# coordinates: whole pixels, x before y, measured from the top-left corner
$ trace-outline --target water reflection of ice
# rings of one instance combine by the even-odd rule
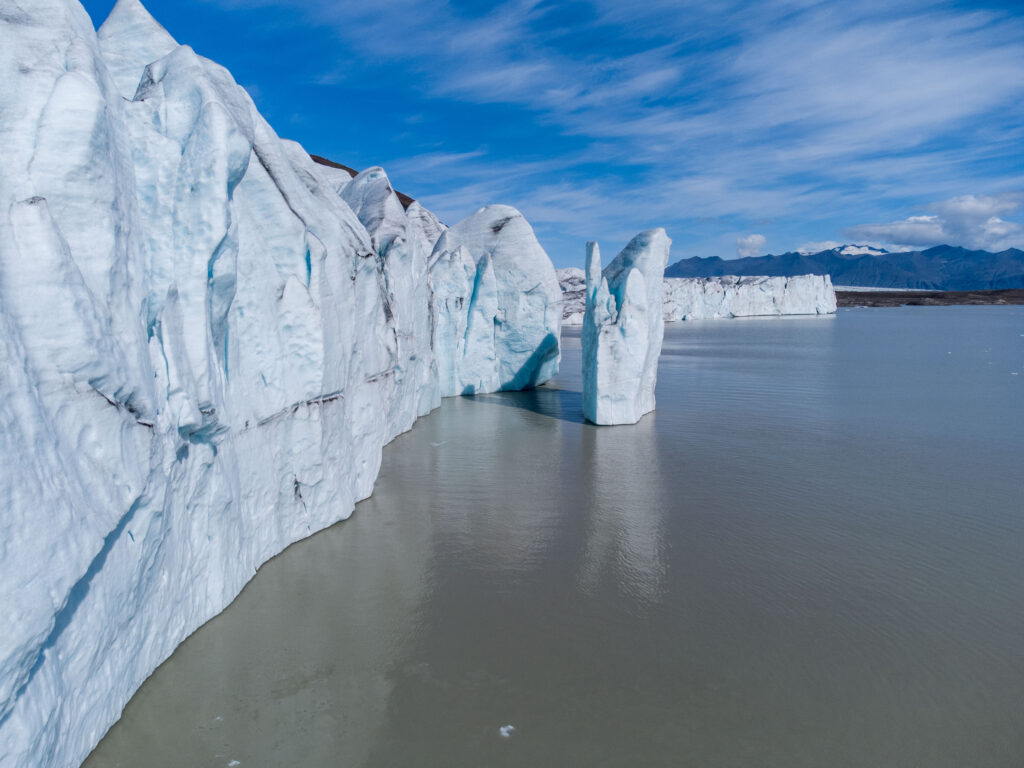
[[[125,748],[103,751],[89,766],[268,765],[662,765],[687,755],[700,765],[791,764],[794,753],[820,765],[1018,765],[1022,600],[1020,459],[1024,446],[1019,378],[988,365],[987,350],[1018,344],[1022,315],[1013,307],[877,310],[834,321],[725,321],[668,328],[659,371],[658,409],[633,427],[597,428],[579,423],[579,336],[564,336],[563,371],[552,388],[451,400],[387,449],[375,495],[345,524],[304,542],[270,563],[230,609],[188,641],[140,692],[108,739]]]
[[[135,694],[124,713],[84,766],[135,765],[170,768],[185,765],[289,765],[367,765],[375,734],[386,722],[387,707],[394,684],[392,670],[415,633],[421,604],[430,587],[428,572],[432,543],[431,517],[424,509],[410,505],[399,484],[379,484],[375,496],[357,507],[356,517],[299,543],[265,565],[229,609],[193,634]],[[429,473],[429,455],[406,450],[386,456],[384,472],[397,471],[388,458],[400,458],[404,474]]]
[[[581,444],[581,491],[587,516],[584,556],[578,575],[580,588],[589,593],[596,592],[602,583],[616,584],[632,598],[646,604],[659,599],[666,567],[663,521],[665,508],[661,464],[656,452],[655,429],[656,414],[647,416],[636,425],[615,427],[589,427],[584,429]]]
[[[558,523],[558,504],[546,502],[534,489],[523,488],[523,478],[544,478],[559,465],[562,422],[533,413],[521,392],[448,400],[434,418],[447,444],[443,448],[431,449],[431,476],[425,477],[421,492],[435,512],[435,538],[466,556],[467,562],[483,571],[503,571],[512,574],[528,573],[542,560],[553,541],[553,532]]]

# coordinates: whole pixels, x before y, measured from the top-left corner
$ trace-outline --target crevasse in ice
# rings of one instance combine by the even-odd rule
[[[761,316],[833,314],[836,310],[835,292],[829,275],[805,275],[788,277],[772,277],[760,276],[744,277],[730,276],[703,278],[665,278],[663,285],[663,314],[666,322],[692,320]],[[582,326],[585,303],[585,275],[582,269],[569,267],[556,271],[563,294],[563,326]]]
[[[465,360],[434,349],[443,323],[453,321],[435,294],[428,263],[446,229],[417,202],[404,211],[384,172],[374,167],[356,176],[312,162],[302,147],[277,136],[227,70],[176,43],[136,0],[120,0],[98,34],[77,0],[6,3],[0,17],[0,420],[0,762],[6,766],[75,765],[84,759],[143,680],[190,632],[230,603],[258,566],[290,543],[349,515],[355,502],[371,493],[385,443],[439,403],[443,381],[477,381],[479,391],[537,384],[557,369],[561,298],[552,267],[522,217],[507,212],[509,234],[502,235],[494,216],[472,217],[446,240],[479,291],[472,313],[453,319],[473,351]],[[456,272],[443,290],[464,290]]]

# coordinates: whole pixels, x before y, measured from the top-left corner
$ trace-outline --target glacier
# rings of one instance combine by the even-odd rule
[[[634,424],[645,414],[654,410],[657,370],[664,334],[664,320],[662,308],[664,270],[668,263],[671,241],[661,228],[640,233],[602,270],[598,243],[588,242],[586,256],[586,303],[582,332],[583,410],[586,420],[598,425]]]
[[[583,269],[575,267],[556,269],[556,276],[563,294],[563,325],[571,327],[582,326],[585,312],[586,296],[586,274]]]
[[[261,564],[293,542],[344,518],[373,490],[384,445],[450,394],[537,385],[557,371],[561,296],[552,266],[519,212],[493,206],[448,229],[416,201],[405,208],[381,168],[355,175],[313,162],[300,145],[278,137],[228,71],[175,41],[136,0],[119,0],[98,33],[77,0],[5,3],[0,14],[0,203],[0,589],[0,766],[78,765],[119,715],[134,691],[186,636],[229,604]],[[456,287],[442,282],[441,262],[461,265],[472,278],[466,316],[451,317]],[[451,321],[465,332],[462,357],[449,354]]]
[[[562,296],[555,270],[525,218],[513,207],[490,204],[440,234],[431,256],[430,271],[438,310],[436,345],[442,396],[529,388],[545,382],[558,373],[559,341],[562,319]]]
[[[729,276],[705,278],[665,278],[663,288],[664,319],[668,322],[678,321],[761,316],[834,314],[836,310],[835,291],[829,275],[805,275],[790,277],[745,277]],[[564,295],[563,324],[567,326],[582,326],[585,301],[585,274],[580,268],[564,268],[556,271]]]
[[[666,321],[672,321],[786,315],[811,315],[832,314],[836,312],[836,300],[835,291],[828,275],[804,275],[792,277],[743,277],[727,276],[715,278],[666,278],[664,282],[664,296],[663,305]]]

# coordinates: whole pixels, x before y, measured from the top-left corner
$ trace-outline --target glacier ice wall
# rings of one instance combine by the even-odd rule
[[[693,320],[718,318],[784,315],[806,315],[831,314],[836,312],[836,295],[829,275],[805,275],[790,277],[742,277],[728,276],[704,279],[698,278],[666,278],[664,282],[664,313],[666,321]]]
[[[0,710],[0,766],[78,765],[144,679],[188,634],[227,605],[263,562],[296,540],[346,517],[373,488],[384,444],[437,404],[441,393],[432,341],[440,317],[426,264],[446,228],[416,202],[403,211],[383,171],[371,168],[355,178],[314,163],[299,145],[278,138],[228,71],[179,44],[134,0],[120,0],[98,34],[77,0],[4,3],[0,17],[0,415]],[[535,328],[532,299],[514,297],[523,286],[511,239],[462,236],[493,276],[493,339],[518,354],[513,338]],[[561,308],[545,290],[557,286],[549,261],[550,281],[530,287],[552,306],[539,314],[557,330]],[[531,270],[544,253],[526,241],[524,262]]]
[[[664,278],[663,303],[664,318],[667,322],[686,320],[782,315],[814,315],[836,313],[835,293],[829,275],[807,275],[790,277],[742,277],[730,276],[706,278]],[[576,268],[557,269],[558,280],[563,292],[563,326],[582,326],[585,300],[585,278],[583,270]]]
[[[433,293],[428,276],[427,263],[434,244],[443,228],[433,215],[417,204],[411,216],[404,210],[383,169],[375,167],[357,174],[340,192],[341,198],[349,204],[369,233],[375,252],[381,260],[382,291],[385,315],[392,325],[393,335],[385,334],[381,343],[394,345],[396,394],[393,399],[399,431],[403,431],[417,418],[440,404],[437,367],[432,350],[433,317],[432,312]]]
[[[597,425],[633,424],[655,408],[655,384],[664,331],[662,306],[663,274],[668,262],[671,241],[661,228],[639,233],[602,272],[598,243],[587,243],[586,274],[586,305],[582,332],[583,410],[586,419]]]
[[[440,234],[432,254],[430,267],[438,314],[434,339],[442,395],[468,394],[533,387],[550,379],[557,373],[560,353],[559,340],[562,318],[562,296],[553,266],[522,214],[510,206],[493,205],[483,208]]]
[[[572,267],[555,270],[563,296],[563,326],[582,326],[585,311],[586,295],[586,275],[583,269]]]

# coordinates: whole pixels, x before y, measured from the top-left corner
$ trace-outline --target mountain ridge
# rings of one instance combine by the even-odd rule
[[[852,255],[843,252],[845,246],[809,254],[796,252],[728,260],[717,257],[693,257],[675,262],[666,269],[665,277],[715,277],[727,275],[749,276],[758,275],[790,277],[805,274],[830,274],[834,285],[933,290],[987,290],[1024,288],[1024,251],[1014,248],[994,253],[982,250],[971,250],[958,246],[940,245],[924,250]]]

